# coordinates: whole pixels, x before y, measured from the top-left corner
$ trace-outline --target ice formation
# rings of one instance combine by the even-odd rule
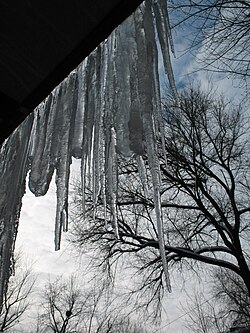
[[[117,165],[117,153],[127,158],[133,155],[137,156],[138,166],[143,184],[145,181],[145,167],[142,155],[147,154],[154,190],[154,198],[160,251],[168,287],[170,290],[167,262],[165,256],[159,187],[161,183],[155,136],[162,132],[162,121],[160,95],[160,83],[158,69],[158,39],[165,68],[173,93],[176,93],[169,51],[172,40],[169,27],[166,0],[153,1],[148,0],[122,24],[73,72],[59,85],[37,109],[10,137],[1,147],[0,174],[0,266],[0,292],[3,293],[10,272],[11,260],[17,229],[22,197],[25,190],[25,178],[29,169],[29,188],[37,196],[46,194],[54,171],[56,172],[57,200],[55,231],[55,249],[60,249],[61,230],[68,231],[68,192],[71,158],[81,158],[83,194],[87,181],[91,182],[94,205],[101,190],[104,198],[111,206],[114,232],[119,239],[119,230],[116,219]],[[85,176],[91,173],[91,177]]]

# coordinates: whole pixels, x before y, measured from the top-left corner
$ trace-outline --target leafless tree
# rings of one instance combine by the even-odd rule
[[[3,298],[3,302],[2,309],[0,315],[0,331],[5,332],[10,331],[22,320],[23,316],[29,309],[31,305],[31,298],[35,281],[35,278],[31,268],[24,264],[22,259],[19,254],[15,256],[15,274],[10,277],[7,290],[4,294]]]
[[[186,37],[190,40],[189,47],[189,51],[199,50],[203,49],[200,58],[202,67],[220,73],[231,74],[235,77],[242,79],[246,84],[249,83],[250,71],[250,58],[249,54],[250,44],[250,0],[205,0],[186,0],[182,1],[174,0],[169,0],[169,5],[171,12],[171,19],[173,26],[185,29],[188,33]]]
[[[185,311],[187,311],[187,317],[185,327],[191,331],[189,332],[200,333],[211,333],[226,332],[229,327],[227,322],[224,321],[219,318],[218,309],[218,305],[213,298],[206,300],[203,293],[197,293],[194,295],[192,295],[192,298],[189,303]]]
[[[193,296],[186,310],[188,310],[189,321],[188,319],[186,325],[192,332],[201,333],[207,333],[226,332],[235,327],[250,328],[250,298],[246,289],[246,287],[242,280],[233,272],[222,269],[218,269],[215,273],[212,288],[209,294],[209,300],[207,294],[205,297],[203,293],[196,293],[194,298]]]
[[[41,332],[53,332],[57,333],[76,332],[80,332],[80,325],[82,324],[82,320],[86,314],[87,303],[89,295],[81,292],[80,287],[76,279],[73,275],[68,281],[59,276],[54,282],[48,282],[43,293],[43,312],[39,314],[41,324],[40,327]]]
[[[241,109],[223,101],[223,99],[214,99],[211,94],[203,93],[196,89],[190,88],[181,92],[178,104],[170,98],[166,103],[165,144],[159,143],[160,170],[162,178],[161,197],[165,235],[165,251],[170,270],[185,264],[193,266],[196,262],[216,267],[222,267],[232,271],[243,280],[247,290],[250,294],[250,272],[246,259],[249,248],[249,218],[250,208],[249,204],[250,190],[249,175],[250,171],[248,125],[248,121]],[[157,231],[155,223],[154,204],[150,174],[147,168],[149,193],[146,197],[138,175],[138,169],[134,159],[119,162],[119,183],[117,209],[118,213],[119,239],[114,236],[111,220],[105,221],[104,210],[111,211],[109,205],[104,206],[103,197],[99,196],[97,205],[93,206],[91,193],[86,191],[86,207],[84,221],[81,211],[82,200],[80,195],[76,196],[75,203],[78,207],[74,216],[75,228],[75,244],[84,250],[93,250],[96,255],[94,263],[109,271],[113,264],[121,260],[137,269],[140,284],[136,289],[145,296],[146,305],[155,300],[161,300],[165,283],[159,248]]]
[[[105,288],[101,285],[97,287],[86,288],[87,282],[85,286],[80,285],[76,277],[72,276],[68,279],[64,279],[60,276],[53,282],[47,284],[43,294],[43,309],[39,314],[36,332],[39,333],[45,332],[62,333],[106,333],[146,333],[140,326],[136,324],[127,316],[121,315],[121,309],[118,311],[112,307],[112,299],[107,299],[105,292]]]
[[[221,270],[217,270],[215,278],[216,283],[214,284],[213,293],[217,302],[220,306],[219,317],[223,319],[224,322],[229,322],[231,326],[250,326],[250,298],[247,291],[246,287],[242,280],[234,273],[229,271]]]

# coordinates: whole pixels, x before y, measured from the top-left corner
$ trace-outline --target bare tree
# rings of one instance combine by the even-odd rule
[[[31,305],[31,298],[35,281],[35,278],[32,271],[31,267],[26,266],[19,255],[15,256],[15,274],[10,277],[7,290],[4,294],[3,299],[2,309],[0,315],[0,331],[4,332],[12,330],[22,319],[24,314],[28,311]]]
[[[230,325],[219,317],[218,305],[213,298],[206,300],[203,293],[197,293],[194,295],[192,295],[192,298],[189,303],[186,309],[188,317],[185,324],[186,328],[190,330],[190,332],[199,333],[211,333],[226,332]]]
[[[190,301],[188,305],[188,312],[189,320],[187,320],[186,327],[190,329],[192,332],[201,333],[213,333],[230,331],[230,329],[238,327],[239,328],[250,328],[250,299],[245,285],[242,280],[233,272],[222,269],[218,269],[215,273],[212,285],[212,288],[209,294],[209,299],[206,298],[203,293],[196,293],[195,295]]]
[[[42,313],[39,314],[40,322],[40,332],[46,331],[47,332],[63,333],[70,332],[80,332],[80,327],[78,326],[82,324],[82,319],[86,313],[86,304],[88,300],[88,294],[82,293],[77,281],[75,277],[71,276],[69,280],[65,280],[61,277],[59,277],[53,282],[48,282],[45,288],[43,295],[44,300],[43,305],[44,309]]]
[[[214,283],[213,294],[216,300],[220,305],[219,317],[225,322],[230,323],[230,327],[237,326],[250,326],[250,298],[247,291],[246,287],[242,280],[233,272],[223,270],[219,270],[216,272],[215,279],[216,283]]]
[[[174,27],[182,28],[189,32],[187,36],[190,40],[189,49],[191,51],[203,49],[200,59],[203,68],[221,73],[230,74],[248,83],[250,75],[250,59],[249,55],[250,41],[250,0],[210,0],[206,1],[198,0],[189,0],[179,1],[173,0],[168,2],[171,9],[171,20]]]
[[[248,130],[248,120],[239,108],[225,102],[221,99],[216,100],[209,94],[190,88],[180,93],[179,104],[169,98],[166,105],[165,144],[159,143],[159,155],[162,180],[161,197],[165,235],[165,250],[170,269],[185,264],[193,266],[196,262],[216,267],[221,267],[231,270],[243,280],[247,290],[250,294],[250,272],[246,259],[249,248],[249,216],[250,210],[249,201],[250,193],[249,174],[250,170]],[[149,172],[147,171],[149,189],[146,197],[138,175],[138,168],[134,159],[119,162],[119,183],[117,209],[118,213],[119,239],[115,237],[111,227],[112,221],[105,221],[105,211],[110,212],[109,204],[105,206],[101,194],[95,207],[93,205],[91,193],[86,193],[85,221],[81,212],[82,199],[77,195],[75,203],[78,208],[74,216],[75,226],[75,244],[85,250],[90,249],[96,252],[95,263],[108,271],[116,261],[126,260],[126,265],[133,266],[139,272],[140,284],[136,289],[147,298],[146,305],[155,300],[161,300],[165,284],[163,269],[159,252],[158,236],[155,224],[154,204]]]
[[[63,333],[120,333],[147,333],[141,327],[135,323],[126,315],[121,315],[122,309],[112,308],[112,299],[107,297],[104,286],[86,288],[87,282],[84,287],[80,285],[76,277],[72,276],[68,279],[64,279],[60,276],[53,282],[49,282],[46,286],[43,295],[43,310],[39,313],[36,332],[40,333],[44,332]]]

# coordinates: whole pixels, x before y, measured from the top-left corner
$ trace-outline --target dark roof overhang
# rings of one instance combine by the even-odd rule
[[[24,0],[0,0],[0,145],[10,134],[41,101],[75,68],[108,36],[111,32],[139,6],[143,0]]]

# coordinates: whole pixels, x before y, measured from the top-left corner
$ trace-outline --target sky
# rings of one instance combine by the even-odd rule
[[[16,244],[16,249],[22,251],[23,255],[34,262],[33,269],[37,276],[37,289],[42,288],[49,277],[52,279],[58,275],[68,276],[74,272],[84,270],[84,259],[79,260],[67,241],[67,235],[63,234],[61,249],[60,251],[54,251],[54,227],[56,203],[56,197],[54,180],[52,181],[47,195],[43,197],[36,197],[31,193],[27,187],[23,202],[20,219],[19,229]],[[177,272],[172,278],[172,293],[164,296],[162,321],[161,326],[162,330],[154,330],[155,333],[181,332],[185,333],[190,332],[184,327],[187,320],[187,303],[191,295],[197,290],[206,293],[206,285],[209,283],[204,275],[202,280],[197,280],[191,273],[187,277],[184,285]],[[194,73],[196,67],[195,58],[187,54],[183,55],[183,51],[186,47],[185,43],[181,37],[177,36],[175,45],[176,51],[176,57],[172,58],[177,87],[185,86],[186,82],[195,78],[195,82],[199,82],[200,86],[205,90],[213,87],[218,94],[223,93],[229,98],[233,96],[240,100],[242,96],[242,90],[229,78],[222,78],[220,75],[203,72]],[[71,174],[73,179],[79,172],[80,163],[79,160],[73,160]]]
[[[57,251],[54,250],[54,228],[56,201],[56,188],[53,178],[48,193],[42,197],[36,197],[30,191],[27,185],[25,197],[24,195],[18,234],[16,244],[16,250],[21,252],[23,257],[32,263],[32,269],[37,276],[36,287],[36,293],[41,291],[48,279],[53,280],[60,275],[67,277],[76,272],[84,274],[85,264],[84,256],[79,259],[67,241],[67,233],[63,233],[62,239],[61,250]],[[204,289],[204,280],[197,280],[194,274],[190,274],[186,273],[185,282],[180,277],[178,272],[171,276],[172,293],[166,293],[163,303],[162,322],[158,329],[154,333],[183,332],[188,332],[184,326],[187,318],[184,314],[189,311],[188,306],[190,295],[194,294],[194,288],[198,292]],[[71,170],[71,179],[78,176],[81,161],[73,159]],[[26,320],[32,321],[28,313],[28,319],[24,319],[24,325]],[[32,309],[36,314],[36,308]],[[161,326],[164,330],[160,330]]]
[[[36,197],[32,194],[27,186],[23,202],[20,219],[19,229],[16,244],[16,249],[21,251],[23,255],[33,262],[33,269],[37,277],[36,287],[37,291],[41,290],[48,279],[53,280],[57,275],[69,276],[73,273],[77,272],[84,271],[84,258],[79,259],[67,241],[67,234],[63,234],[62,238],[61,251],[54,251],[54,227],[56,204],[56,190],[54,178],[46,196],[40,197]],[[194,290],[201,292],[206,287],[205,276],[200,280],[191,274],[185,278],[185,282],[177,275],[171,276],[172,290],[171,294],[166,293],[163,304],[162,321],[160,327],[163,330],[154,330],[158,333],[179,332],[187,333],[190,331],[185,327],[188,317],[187,312],[189,312],[188,302],[190,302],[190,296],[194,294]],[[80,169],[80,161],[73,159],[71,170],[71,178],[77,177]],[[230,86],[228,80],[219,81],[218,90],[225,91],[229,94],[229,86],[232,92],[234,88]],[[203,86],[209,85],[209,80],[200,74],[200,80]],[[183,78],[185,70],[192,67],[191,63],[185,67],[183,64]],[[209,294],[205,291],[206,298],[209,298]],[[31,321],[30,316],[27,320]],[[191,308],[195,305],[191,305]]]

